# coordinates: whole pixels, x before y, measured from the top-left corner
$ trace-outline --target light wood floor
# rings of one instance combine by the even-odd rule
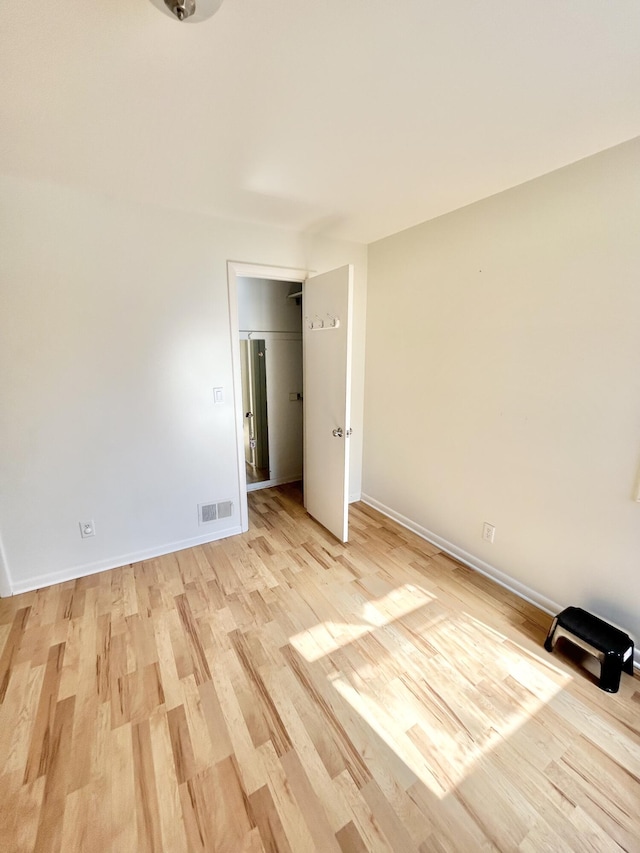
[[[250,494],[251,529],[248,534],[0,601],[0,850],[5,851],[133,851],[402,851],[640,851],[640,681],[624,674],[619,695],[601,693],[587,672],[561,654],[548,655],[541,647],[550,619],[365,506],[351,507],[352,543],[342,547],[306,516],[294,486]]]

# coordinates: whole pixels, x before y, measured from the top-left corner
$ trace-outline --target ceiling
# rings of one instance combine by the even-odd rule
[[[640,135],[640,4],[635,0],[294,0],[226,0],[215,17],[201,24],[182,24],[160,13],[148,0],[30,0],[5,7],[0,32],[0,172],[84,188],[121,198],[369,242],[469,203]]]

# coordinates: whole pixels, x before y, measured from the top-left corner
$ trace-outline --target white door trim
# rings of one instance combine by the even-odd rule
[[[241,372],[240,349],[240,336],[238,308],[237,277],[243,277],[269,279],[279,281],[304,282],[310,274],[309,270],[247,263],[235,261],[227,261],[229,319],[230,330],[233,380],[233,401],[236,425],[236,445],[240,508],[241,531],[246,532],[249,526],[248,515],[247,489],[244,447]]]
[[[8,597],[13,595],[13,591],[9,574],[6,558],[1,538],[0,539],[0,597]]]

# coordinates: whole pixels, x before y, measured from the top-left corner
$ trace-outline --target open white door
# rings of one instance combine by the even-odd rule
[[[349,265],[333,271],[306,279],[303,297],[304,399],[304,503],[308,512],[342,542],[348,541],[348,487],[351,386],[351,344],[353,267]]]

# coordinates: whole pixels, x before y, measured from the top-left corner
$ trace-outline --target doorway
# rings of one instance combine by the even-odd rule
[[[227,265],[230,321],[232,340],[232,357],[234,380],[234,406],[238,447],[237,453],[238,473],[240,488],[239,502],[241,527],[244,532],[249,526],[247,496],[248,483],[245,450],[245,415],[248,410],[244,408],[242,397],[242,378],[241,363],[238,283],[240,278],[252,280],[268,280],[288,283],[289,287],[298,286],[307,279],[308,271],[303,269],[244,263],[229,261]]]
[[[348,541],[348,474],[349,468],[351,377],[351,340],[353,293],[353,266],[349,264],[318,275],[308,276],[307,271],[254,265],[228,261],[229,312],[233,371],[233,399],[236,427],[240,517],[243,532],[248,530],[247,476],[245,450],[245,417],[247,409],[243,411],[238,284],[240,278],[247,278],[254,287],[259,279],[276,283],[289,283],[286,298],[301,299],[304,318],[302,334],[273,332],[272,341],[295,343],[302,351],[305,405],[303,455],[304,483],[304,505],[309,513],[342,543]],[[302,420],[302,393],[287,379],[285,384],[289,404],[298,403],[298,412]],[[266,341],[265,368],[269,372],[269,344],[266,333],[262,332],[254,338]],[[273,474],[273,444],[269,444],[269,477]],[[264,485],[276,485],[270,478]],[[268,414],[269,429],[273,418]],[[281,373],[275,370],[275,376],[281,378]],[[301,362],[289,359],[289,364]]]
[[[303,479],[303,454],[302,283],[244,276],[237,276],[237,286],[245,466],[248,492]]]

